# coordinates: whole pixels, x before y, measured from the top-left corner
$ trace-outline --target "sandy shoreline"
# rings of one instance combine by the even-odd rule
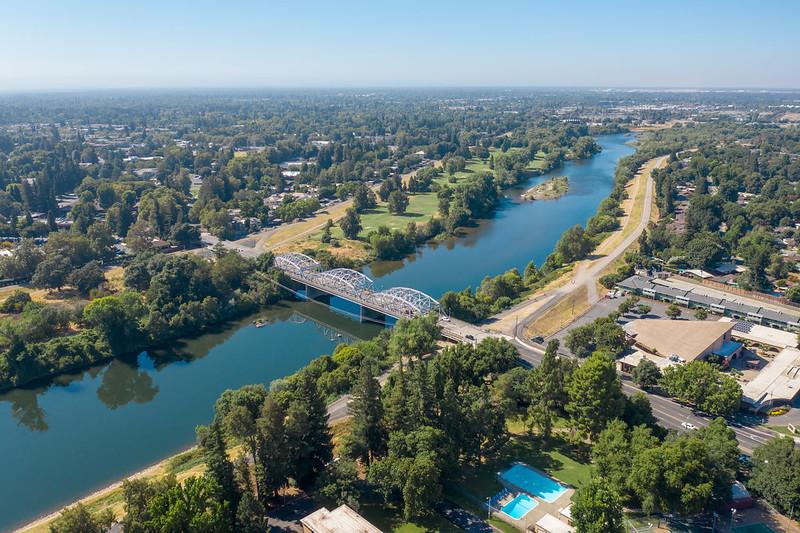
[[[127,480],[151,477],[160,473],[167,465],[171,460],[188,452],[195,450],[196,446],[194,445],[156,462],[147,467],[132,474],[124,477],[120,480],[93,492],[60,508],[58,510],[42,516],[15,530],[14,533],[29,532],[37,528],[45,526],[55,519],[59,517],[64,509],[80,503],[87,505],[105,497],[110,495],[117,490],[121,489],[123,483]]]

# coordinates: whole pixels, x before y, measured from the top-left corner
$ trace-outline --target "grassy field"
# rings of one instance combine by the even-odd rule
[[[588,299],[588,290],[584,284],[572,292],[551,308],[547,310],[526,329],[526,334],[531,337],[536,336],[540,336],[547,337],[559,331],[573,320],[575,316],[582,314],[590,307]]]
[[[52,291],[45,289],[40,289],[34,288],[28,285],[14,285],[0,288],[0,301],[4,301],[10,294],[17,290],[20,290],[28,293],[34,301],[43,303],[54,304],[65,304],[86,303],[87,299],[80,295],[74,290],[68,288],[60,291]],[[114,266],[103,269],[107,282],[107,288],[114,292],[120,291],[123,287],[123,281],[124,269],[120,266]]]
[[[405,214],[398,215],[390,213],[385,202],[379,202],[377,207],[361,214],[362,231],[358,236],[363,237],[382,226],[392,229],[405,229],[409,222],[424,224],[438,213],[438,199],[435,192],[415,193],[409,196],[409,205]],[[464,171],[456,172],[451,180],[449,175],[444,173],[433,181],[441,186],[454,185],[472,176],[484,173],[491,172],[488,160],[468,159]],[[541,168],[544,164],[543,159],[538,158],[529,164],[527,169],[532,171]],[[332,231],[332,237],[339,239],[344,239],[341,230],[336,226]],[[313,235],[313,240],[320,240],[321,230]],[[508,151],[521,150],[520,148],[513,148]],[[493,153],[499,153],[499,150],[492,150]]]
[[[504,488],[497,479],[497,473],[507,469],[514,461],[522,461],[574,487],[578,487],[590,480],[591,472],[588,448],[582,446],[578,447],[572,445],[558,436],[553,436],[550,443],[545,447],[539,439],[525,434],[520,424],[510,423],[509,428],[513,435],[512,439],[503,449],[497,457],[478,466],[468,467],[462,470],[463,475],[461,480],[447,490],[447,497],[476,513],[483,513],[482,502]]]

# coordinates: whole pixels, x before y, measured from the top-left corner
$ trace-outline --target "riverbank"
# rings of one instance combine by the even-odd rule
[[[163,355],[143,354],[131,361],[112,361],[109,365],[63,379],[34,391],[20,391],[4,398],[8,409],[0,414],[0,429],[6,438],[6,454],[0,465],[7,470],[7,479],[26,479],[24,486],[0,483],[1,515],[6,516],[6,529],[21,523],[23,519],[53,508],[79,494],[86,494],[192,444],[195,425],[208,423],[214,401],[224,389],[256,382],[267,383],[292,373],[321,354],[330,353],[339,341],[338,331],[364,327],[318,305],[292,303],[262,313],[273,317],[268,326],[258,329],[251,325],[252,317],[222,331],[179,343]],[[373,262],[363,270],[379,287],[400,286],[413,287],[435,296],[452,289],[478,284],[482,278],[516,267],[521,270],[531,258],[540,265],[565,230],[576,224],[585,224],[614,185],[614,171],[621,158],[632,153],[628,135],[598,137],[604,151],[588,160],[566,162],[554,175],[569,175],[571,191],[557,202],[521,202],[518,197],[531,183],[505,191],[496,214],[439,243],[420,247],[417,253],[398,261]],[[316,325],[307,318],[319,314]],[[519,228],[536,228],[521,233]]]
[[[652,173],[654,169],[661,168],[667,164],[667,156],[660,156],[647,161],[626,188],[629,192],[628,199],[620,205],[625,213],[617,230],[606,237],[603,241],[592,253],[589,259],[580,262],[574,270],[570,280],[558,290],[554,291],[548,302],[530,310],[528,315],[524,318],[524,335],[528,338],[540,336],[546,337],[560,330],[584,313],[599,300],[601,288],[597,280],[603,275],[633,246],[650,221],[654,199]]]

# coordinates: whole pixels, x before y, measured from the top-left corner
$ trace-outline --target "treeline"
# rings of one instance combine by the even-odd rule
[[[518,365],[515,347],[503,339],[486,339],[476,345],[461,344],[443,349],[432,359],[420,357],[435,348],[435,319],[400,320],[397,329],[369,341],[338,348],[333,357],[322,357],[294,375],[270,386],[252,385],[224,392],[216,403],[211,425],[198,428],[198,443],[207,471],[178,485],[171,477],[163,481],[132,480],[124,483],[125,531],[157,532],[167,522],[184,531],[194,522],[218,532],[263,530],[266,511],[280,502],[288,486],[311,492],[318,501],[359,507],[359,502],[376,494],[388,504],[400,506],[406,519],[427,515],[441,499],[447,485],[458,478],[462,466],[480,464],[499,455],[510,439],[506,422],[519,419],[530,432],[536,431],[543,446],[552,439],[556,423],[563,420],[574,435],[594,442],[592,482],[578,489],[573,512],[576,525],[582,531],[599,513],[612,521],[610,531],[620,531],[623,504],[652,512],[673,512],[688,516],[728,500],[739,456],[734,433],[720,420],[693,434],[670,436],[657,424],[645,394],[625,396],[611,357],[597,351],[580,364],[557,356],[558,342],[550,342],[540,365],[530,370]],[[324,398],[350,391],[350,421],[339,445],[340,456],[335,460]],[[83,507],[69,512],[69,517],[101,522],[108,517],[90,515]],[[382,389],[376,377],[389,360],[397,362]],[[81,530],[65,528],[64,533]]]
[[[532,261],[526,268],[524,279],[515,269],[494,278],[486,278],[474,293],[470,287],[459,292],[449,291],[443,295],[441,300],[445,309],[455,317],[472,322],[479,321],[499,312],[518,302],[525,290],[537,288],[552,280],[560,269],[584,258],[598,245],[609,232],[616,230],[619,226],[619,217],[623,215],[620,205],[625,198],[625,187],[644,163],[662,151],[668,153],[666,148],[656,149],[640,149],[635,154],[622,159],[616,169],[614,186],[609,196],[604,199],[598,207],[597,213],[588,221],[585,230],[581,225],[577,225],[566,230],[557,243],[554,250],[539,269]]]
[[[6,320],[0,323],[0,341],[4,350],[0,355],[0,389],[10,388],[63,372],[82,368],[111,357],[162,344],[169,339],[196,334],[210,326],[277,301],[281,293],[276,283],[281,275],[279,270],[272,268],[272,254],[265,254],[256,259],[243,258],[238,253],[221,251],[214,262],[192,255],[141,254],[125,270],[125,290],[118,294],[99,297],[83,307],[64,311],[59,307],[28,303],[23,305],[21,320]],[[84,329],[76,334],[60,336],[69,332],[65,322],[78,324]]]
[[[722,121],[718,123],[700,125],[662,132],[649,142],[670,148],[671,154],[667,167],[654,173],[658,202],[662,215],[659,225],[651,230],[645,243],[647,252],[675,268],[713,269],[717,264],[729,257],[740,257],[748,269],[735,279],[740,287],[767,292],[788,287],[792,265],[781,256],[780,249],[788,247],[784,242],[797,238],[795,223],[800,217],[800,191],[796,188],[800,175],[800,161],[787,155],[800,150],[800,127],[783,128],[755,124],[743,125]],[[673,225],[675,219],[681,219],[682,223]],[[800,292],[795,291],[794,296],[800,300]],[[680,151],[688,146],[696,149]]]

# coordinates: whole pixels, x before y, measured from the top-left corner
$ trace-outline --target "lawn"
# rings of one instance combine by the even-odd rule
[[[511,441],[503,448],[498,456],[478,466],[462,468],[462,479],[449,489],[447,496],[457,503],[475,512],[480,511],[482,502],[502,489],[502,485],[497,479],[497,474],[508,468],[515,461],[524,462],[576,488],[589,480],[591,467],[588,457],[589,453],[586,448],[573,446],[557,436],[552,437],[550,445],[546,448],[542,447],[541,442],[538,438],[525,435],[514,435]]]
[[[404,230],[410,221],[419,224],[424,224],[438,213],[438,198],[435,192],[409,194],[409,204],[405,213],[399,215],[390,213],[385,202],[378,202],[378,206],[374,209],[368,210],[361,214],[362,230],[359,237],[364,237],[370,232],[377,229],[381,226],[385,226],[393,230],[397,229]],[[467,163],[465,170],[454,175],[455,183],[462,181],[470,176],[490,171],[488,162],[477,159],[469,159]],[[450,176],[445,173],[433,181],[441,186],[454,185],[449,180]],[[343,239],[341,230],[338,225],[333,228],[331,233],[334,238]],[[316,232],[313,238],[319,239],[322,232]]]
[[[377,229],[381,226],[385,226],[391,229],[405,229],[409,222],[424,224],[438,213],[438,198],[435,192],[409,194],[409,203],[406,213],[399,215],[390,213],[385,202],[379,202],[377,207],[361,214],[362,232],[358,235],[363,238],[370,232]],[[453,182],[448,174],[443,173],[433,181],[441,186],[451,186],[474,175],[490,172],[489,161],[474,158],[467,160],[465,170],[455,173]],[[544,165],[544,161],[539,157],[545,154],[540,154],[535,161],[531,162],[527,168],[532,171],[539,169]],[[331,232],[333,238],[342,239],[343,235],[339,227],[335,226]],[[317,241],[320,237],[322,232],[316,232],[313,237]],[[513,148],[509,151],[518,150],[522,148]],[[498,153],[498,149],[492,151]]]
[[[455,533],[461,531],[441,516],[434,513],[429,516],[411,521],[404,521],[402,514],[402,509],[396,506],[384,504],[382,500],[370,500],[360,502],[359,513],[381,530],[394,533],[413,533],[440,532]]]
[[[795,435],[789,430],[787,426],[773,425],[768,425],[765,427],[767,427],[772,430],[783,435],[794,437]]]

